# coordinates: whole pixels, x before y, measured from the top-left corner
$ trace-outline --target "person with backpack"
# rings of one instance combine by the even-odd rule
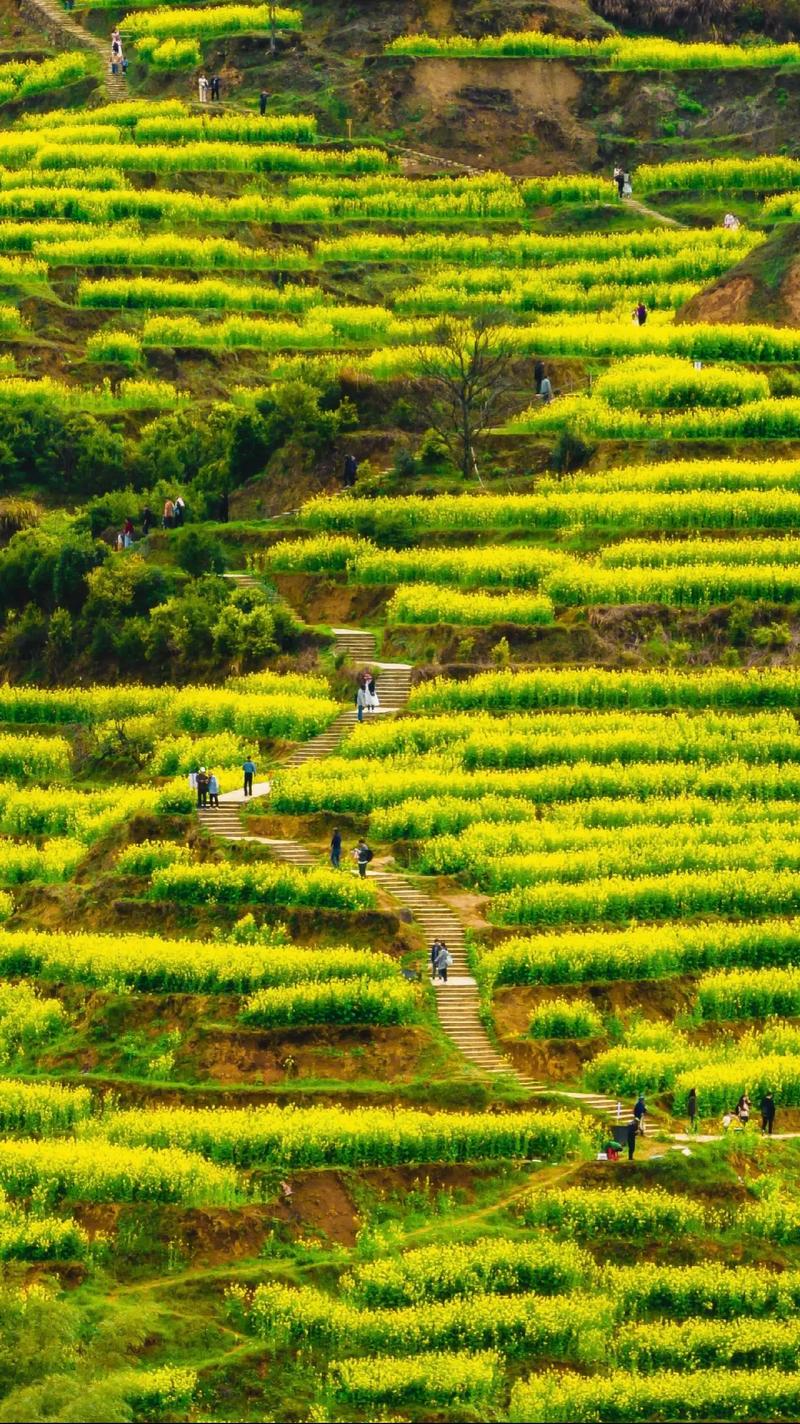
[[[244,779],[243,792],[245,797],[252,797],[253,793],[253,778],[256,771],[256,765],[253,760],[252,757],[248,756],[242,766]]]
[[[438,971],[438,959],[440,951],[442,947],[442,942],[437,935],[432,943],[430,951],[431,979],[435,979]]]
[[[363,838],[360,838],[354,850],[354,855],[358,868],[358,873],[360,878],[366,878],[367,872],[367,866],[373,858],[373,853]]]
[[[338,870],[340,867],[342,843],[341,831],[336,827],[333,832],[330,843],[330,861],[331,867]]]

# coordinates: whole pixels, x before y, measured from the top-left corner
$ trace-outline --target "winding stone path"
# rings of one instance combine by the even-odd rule
[[[40,29],[51,43],[66,50],[87,49],[99,55],[101,63],[101,73],[108,97],[112,101],[119,101],[128,98],[127,78],[122,74],[113,75],[110,70],[110,34],[107,42],[95,36],[78,24],[71,14],[56,0],[20,0],[20,11],[24,18]]]
[[[445,941],[454,961],[446,984],[433,980],[438,1016],[447,1035],[470,1063],[489,1076],[509,1076],[528,1092],[557,1097],[570,1106],[580,1107],[609,1120],[611,1125],[624,1127],[631,1119],[631,1108],[606,1095],[556,1089],[520,1071],[492,1042],[482,1019],[479,989],[468,963],[464,925],[449,905],[429,892],[421,881],[402,872],[378,866],[368,872],[370,879],[414,918],[430,944],[437,936]],[[392,715],[404,706],[410,691],[411,665],[376,661],[374,635],[364,629],[334,628],[334,654],[375,668],[382,715]],[[246,841],[266,846],[277,860],[305,869],[319,865],[319,855],[293,839],[247,835],[239,813],[244,801],[243,789],[221,794],[219,807],[199,810],[200,822],[213,833],[231,841]],[[298,747],[283,765],[294,766],[332,754],[344,738],[357,732],[356,709],[342,711],[324,732]],[[232,579],[241,586],[252,586],[260,581],[249,575],[232,575]],[[254,798],[269,795],[269,782],[256,782],[253,790]]]

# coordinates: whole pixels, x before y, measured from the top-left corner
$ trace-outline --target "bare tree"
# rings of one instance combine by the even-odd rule
[[[430,344],[424,348],[419,365],[415,391],[419,407],[431,427],[442,439],[465,477],[479,476],[475,454],[475,441],[499,416],[503,403],[513,387],[512,368],[514,353],[488,317],[478,317],[474,322],[444,321]]]

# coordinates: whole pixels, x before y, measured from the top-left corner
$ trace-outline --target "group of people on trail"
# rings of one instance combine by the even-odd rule
[[[617,1113],[618,1125],[615,1129],[613,1137],[601,1146],[607,1160],[614,1162],[619,1160],[620,1155],[627,1145],[628,1161],[634,1160],[637,1137],[645,1135],[645,1120],[647,1112],[644,1096],[640,1092],[634,1105],[631,1118],[624,1128],[621,1123],[622,1113],[622,1103],[617,1103]],[[621,1136],[625,1141],[620,1141]]]
[[[124,74],[127,72],[128,62],[124,54],[120,32],[118,27],[115,27],[111,35],[110,69],[112,74],[116,75],[120,73]]]
[[[373,860],[373,853],[363,837],[358,840],[352,852],[352,857],[356,864],[358,872],[360,878],[366,878],[368,864]],[[342,836],[339,827],[333,829],[330,843],[329,858],[331,867],[337,870],[341,869],[342,843]]]
[[[166,530],[182,527],[185,522],[186,514],[186,506],[182,496],[178,495],[176,499],[167,498],[164,504],[162,520],[162,527]]]
[[[614,166],[613,175],[613,180],[617,188],[619,199],[632,197],[633,191],[631,177],[630,173],[618,164]]]
[[[210,80],[202,73],[198,79],[198,88],[199,100],[201,103],[214,102],[220,102],[221,98],[221,81],[219,76],[213,76]]]
[[[219,806],[219,782],[215,773],[201,766],[197,771],[190,772],[188,777],[190,788],[196,791],[198,808],[209,806]]]
[[[359,674],[357,680],[355,703],[357,710],[357,722],[363,722],[365,711],[377,711],[380,705],[376,689],[376,682],[374,673],[369,669],[363,669]]]
[[[747,1093],[743,1091],[734,1110],[726,1111],[722,1118],[722,1127],[724,1134],[732,1130],[745,1129],[749,1124],[751,1112],[751,1101]],[[760,1105],[762,1134],[772,1135],[774,1126],[776,1108],[773,1092],[767,1091],[762,1098]],[[692,1124],[692,1130],[696,1130],[694,1126],[694,1117],[696,1113],[696,1094],[694,1094],[694,1113],[690,1112],[690,1120]]]
[[[184,525],[186,517],[186,505],[182,496],[178,495],[175,500],[169,498],[165,501],[161,523],[162,528],[166,530],[180,528]],[[127,549],[132,547],[136,539],[136,528],[132,517],[128,516],[121,527],[114,536],[110,531],[102,536],[107,540],[111,537],[117,550]],[[147,504],[141,512],[141,534],[144,539],[156,525],[156,516]]]
[[[453,965],[453,957],[446,944],[440,937],[435,937],[430,949],[431,979],[434,980],[438,978],[441,982],[447,982],[448,976],[448,969]]]

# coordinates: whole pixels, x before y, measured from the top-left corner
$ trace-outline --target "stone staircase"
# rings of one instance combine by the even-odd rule
[[[127,78],[122,74],[113,75],[110,70],[110,29],[108,42],[93,35],[79,24],[58,0],[20,0],[20,13],[53,44],[66,50],[82,49],[94,51],[100,58],[102,75],[108,99],[114,103],[128,98]]]
[[[453,911],[410,877],[394,870],[370,869],[367,876],[414,918],[429,946],[437,936],[445,942],[454,960],[446,983],[434,982],[438,1016],[443,1028],[467,1061],[486,1075],[512,1077],[529,1091],[544,1091],[544,1085],[518,1071],[492,1044],[480,1016],[480,1000],[477,983],[469,972],[464,927]],[[334,652],[374,670],[381,704],[379,715],[394,712],[403,707],[410,689],[411,665],[377,662],[373,635],[364,629],[334,628]],[[202,826],[227,841],[247,841],[265,846],[276,859],[304,870],[318,864],[320,857],[293,839],[248,835],[240,820],[241,793],[222,793],[219,807],[207,807],[197,811]],[[296,766],[331,754],[347,734],[358,734],[356,709],[342,712],[326,730],[296,749],[283,765]],[[259,586],[259,580],[250,574],[225,575],[239,586]]]

